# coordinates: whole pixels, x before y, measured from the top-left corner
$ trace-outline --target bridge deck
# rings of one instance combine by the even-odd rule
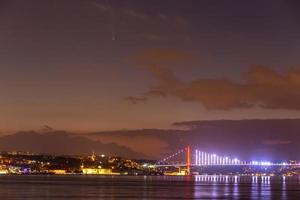
[[[273,166],[300,166],[300,164],[283,164],[277,163],[279,164],[274,163],[274,164],[263,165],[259,164],[218,164],[202,165],[198,165],[192,164],[190,165],[194,167],[197,166],[195,167],[212,166],[260,166],[264,167]],[[185,167],[188,165],[186,164],[164,164],[160,165],[154,165],[154,167]]]

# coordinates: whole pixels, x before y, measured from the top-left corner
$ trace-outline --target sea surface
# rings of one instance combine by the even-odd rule
[[[261,177],[229,176],[184,176],[180,177],[164,176],[86,176],[76,175],[56,176],[52,175],[46,176],[36,176],[32,175],[14,176],[0,176],[0,200],[17,200],[68,199],[80,200],[105,199],[199,199],[261,199],[265,200],[276,199],[291,199],[300,200],[300,181],[299,177],[271,177],[267,176]]]

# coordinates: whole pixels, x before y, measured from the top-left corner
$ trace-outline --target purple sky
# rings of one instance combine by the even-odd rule
[[[61,130],[80,132],[90,132],[114,130],[156,128],[162,129],[171,128],[173,122],[208,120],[277,119],[300,118],[300,3],[295,0],[251,0],[247,1],[231,0],[224,1],[214,0],[187,0],[183,1],[165,0],[142,1],[138,0],[75,0],[45,1],[31,0],[24,1],[10,0],[0,0],[0,92],[0,132],[7,133],[22,130],[38,129],[45,125]]]

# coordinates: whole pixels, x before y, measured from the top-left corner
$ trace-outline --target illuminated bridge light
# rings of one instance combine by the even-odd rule
[[[196,148],[195,153],[196,166],[197,165],[199,165],[198,160],[198,150]]]
[[[254,165],[258,165],[260,163],[257,161],[252,161],[251,164]]]
[[[208,165],[212,164],[210,162],[210,154],[208,152],[207,157],[207,165]]]
[[[209,165],[210,164],[209,161],[210,156],[207,152],[206,155],[206,164]]]
[[[214,166],[216,163],[216,154],[213,154],[213,159],[212,157],[213,161]]]
[[[261,162],[260,164],[263,166],[270,166],[272,164],[269,162]]]
[[[233,164],[239,164],[239,161],[236,157],[233,161]]]
[[[194,149],[193,161],[193,165],[197,166],[210,165],[244,165],[263,166],[267,166],[278,165],[283,166],[296,165],[300,165],[300,163],[292,164],[291,164],[287,162],[281,162],[275,163],[268,161],[249,161],[251,162],[240,160],[236,158],[231,159],[230,157],[221,156],[216,154],[212,154],[202,151],[198,149]],[[170,166],[175,165],[174,162],[177,162],[177,165],[184,165],[185,161],[184,163],[180,163],[177,161],[170,161],[172,160],[180,154],[187,151],[186,147],[183,151],[182,149],[175,153],[166,157],[159,161],[158,160],[158,164],[162,166],[163,164],[166,165]]]
[[[199,157],[200,163],[198,164],[203,165],[204,160],[203,162],[203,155],[202,157],[203,153],[202,151],[198,153],[200,154],[198,155]]]
[[[199,164],[202,165],[203,164],[203,160],[202,156],[203,152],[202,151],[198,153],[199,159]]]
[[[220,161],[219,161],[222,166],[223,162],[224,158],[222,157],[220,157]]]
[[[204,165],[205,163],[204,152],[201,152],[201,164]]]

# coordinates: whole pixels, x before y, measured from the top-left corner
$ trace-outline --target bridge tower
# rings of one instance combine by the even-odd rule
[[[189,144],[187,147],[187,175],[190,175],[191,173],[191,148]]]

